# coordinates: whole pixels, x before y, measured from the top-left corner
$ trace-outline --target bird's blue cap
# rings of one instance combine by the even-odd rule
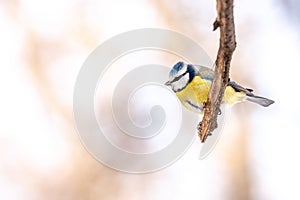
[[[181,60],[180,62],[176,63],[173,67],[169,74],[169,77],[172,77],[173,76],[179,71],[183,68],[184,64]]]

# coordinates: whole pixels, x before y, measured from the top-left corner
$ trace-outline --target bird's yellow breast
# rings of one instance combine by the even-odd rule
[[[198,76],[195,76],[193,80],[182,90],[176,93],[177,97],[181,100],[182,99],[188,99],[192,101],[192,102],[196,102],[201,103],[205,102],[208,96],[209,89],[211,84],[211,82],[207,80],[205,80]]]
[[[194,78],[185,88],[178,92],[176,92],[176,94],[179,99],[184,106],[188,109],[197,112],[202,112],[203,103],[207,100],[208,95],[211,84],[211,82],[212,81],[203,79],[199,76],[195,76]],[[245,93],[241,92],[236,92],[231,86],[227,86],[224,94],[223,101],[224,102],[230,105],[231,105],[244,99],[245,95]]]

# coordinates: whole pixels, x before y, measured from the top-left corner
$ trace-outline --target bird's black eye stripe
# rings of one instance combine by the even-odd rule
[[[182,78],[182,77],[188,73],[189,73],[187,70],[186,72],[179,76],[174,78],[171,82],[172,83],[177,81]]]

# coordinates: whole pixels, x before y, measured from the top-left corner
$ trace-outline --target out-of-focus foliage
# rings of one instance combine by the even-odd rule
[[[102,42],[111,37],[122,32],[138,28],[157,27],[171,29],[178,31],[196,40],[214,60],[218,46],[218,32],[212,32],[212,24],[216,15],[215,2],[200,0],[173,1],[169,0],[88,1],[78,0],[47,1],[27,0],[2,0],[0,6],[0,25],[1,29],[0,46],[0,89],[1,93],[0,114],[2,122],[0,128],[0,199],[299,199],[298,182],[300,175],[299,144],[299,97],[297,80],[299,71],[298,56],[300,52],[297,28],[299,24],[298,3],[294,1],[235,1],[235,16],[238,46],[234,56],[231,78],[246,86],[253,87],[257,93],[273,99],[277,102],[266,110],[251,104],[239,104],[226,113],[227,117],[222,137],[213,154],[204,160],[198,160],[200,142],[196,140],[188,152],[180,160],[170,167],[154,174],[138,175],[123,174],[102,166],[83,147],[75,130],[72,117],[72,93],[77,74],[82,64],[91,51]],[[292,21],[286,11],[294,16]]]

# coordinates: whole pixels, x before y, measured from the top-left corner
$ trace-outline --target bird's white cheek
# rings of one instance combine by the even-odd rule
[[[173,90],[177,91],[182,89],[185,88],[188,83],[189,79],[189,74],[187,74],[181,78],[177,81],[173,83]]]

